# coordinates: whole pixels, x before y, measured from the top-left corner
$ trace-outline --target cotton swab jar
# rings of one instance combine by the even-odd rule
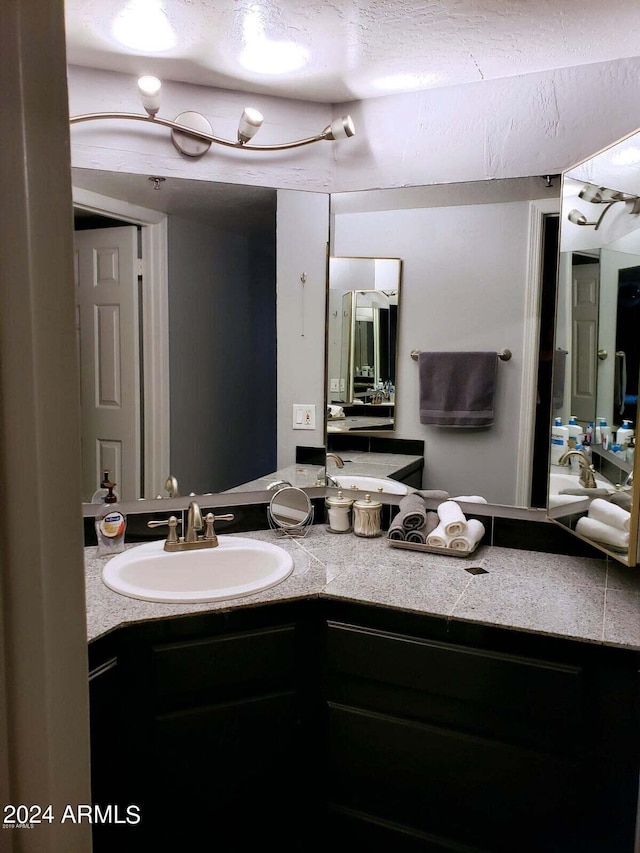
[[[376,537],[381,535],[381,514],[382,504],[376,501],[372,501],[370,494],[366,494],[364,500],[356,500],[353,505],[353,531],[355,535],[363,537]]]

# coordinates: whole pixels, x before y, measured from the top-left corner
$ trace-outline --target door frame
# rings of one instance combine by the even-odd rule
[[[142,309],[140,318],[142,329],[144,431],[144,497],[149,499],[163,493],[165,480],[170,473],[170,406],[168,316],[168,261],[167,214],[73,186],[72,193],[74,207],[99,215],[120,218],[141,227],[142,251]]]
[[[540,330],[540,312],[542,289],[542,270],[544,227],[545,216],[560,213],[560,198],[531,200],[529,204],[529,212],[527,266],[524,319],[523,361],[520,406],[520,429],[518,445],[518,460],[516,474],[516,483],[515,506],[529,506],[531,491],[537,395],[538,349]]]

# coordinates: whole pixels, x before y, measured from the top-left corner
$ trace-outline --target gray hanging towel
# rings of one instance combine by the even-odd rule
[[[419,358],[420,404],[420,423],[429,425],[474,428],[490,427],[494,421],[494,399],[497,364],[497,352],[489,352],[421,352]]]

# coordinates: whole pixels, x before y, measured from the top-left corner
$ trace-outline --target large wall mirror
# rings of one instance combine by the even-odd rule
[[[531,507],[529,483],[534,466],[529,452],[534,412],[522,415],[522,400],[536,398],[528,389],[536,372],[539,332],[530,309],[528,269],[532,245],[529,227],[532,203],[556,204],[560,185],[549,187],[543,178],[523,179],[348,193],[331,196],[329,256],[348,261],[377,258],[391,260],[393,282],[355,279],[333,310],[343,316],[350,305],[362,319],[361,352],[353,349],[354,367],[375,373],[377,357],[380,376],[353,376],[353,395],[349,394],[347,370],[328,364],[331,347],[352,353],[345,337],[327,339],[327,376],[312,376],[307,359],[295,402],[309,402],[319,396],[305,391],[307,377],[329,404],[340,407],[361,392],[370,401],[369,389],[380,382],[390,397],[377,404],[383,422],[362,432],[388,430],[393,418],[393,438],[425,440],[425,487],[444,488],[452,494],[480,494],[493,504]],[[74,187],[167,215],[168,256],[166,309],[169,317],[166,374],[152,358],[134,366],[133,387],[145,370],[154,369],[159,390],[169,390],[165,406],[170,441],[163,457],[141,451],[141,467],[129,467],[144,498],[169,497],[164,485],[169,474],[176,475],[180,495],[263,490],[267,476],[279,473],[278,376],[297,369],[298,364],[278,364],[290,336],[309,341],[312,320],[322,327],[317,343],[317,363],[324,364],[324,314],[307,312],[301,338],[302,297],[311,297],[296,268],[289,321],[276,331],[277,243],[275,189],[168,178],[157,190],[152,176],[74,168]],[[512,349],[513,359],[499,365],[498,418],[495,428],[480,435],[451,435],[419,426],[417,372],[411,349]],[[290,432],[284,437],[296,445],[322,445],[331,435],[328,423],[318,434],[291,431],[291,407],[279,417]],[[85,486],[85,501],[98,486],[101,468],[94,437],[82,438],[94,469]],[[139,415],[152,434],[162,426],[144,406]],[[155,295],[142,289],[143,311],[158,312]],[[389,324],[379,319],[377,345],[374,318],[388,310]],[[79,228],[92,231],[98,224],[87,218]],[[141,245],[146,230],[133,220]],[[83,392],[83,400],[95,393],[95,382]],[[149,333],[142,325],[137,330],[148,343]],[[116,230],[131,223],[116,217]],[[367,401],[354,406],[374,411]],[[379,293],[375,308],[370,297]],[[389,343],[383,354],[382,337]],[[356,379],[365,387],[356,391]]]
[[[631,135],[564,173],[563,187],[554,370],[549,489],[549,514],[552,519],[626,565],[638,563],[638,488],[633,486],[637,467],[635,452],[640,356],[638,331],[640,327],[640,134]]]
[[[76,291],[82,390],[83,500],[90,502],[104,471],[109,471],[121,500],[172,496],[176,486],[180,495],[213,493],[227,490],[276,470],[276,270],[275,266],[276,190],[173,178],[156,182],[152,176],[74,168],[73,175],[75,206]],[[162,219],[166,244],[166,270],[153,254],[153,211]],[[137,258],[145,256],[140,269]]]
[[[397,348],[402,261],[396,258],[360,258],[330,257],[327,332],[327,432],[394,430],[397,381]]]

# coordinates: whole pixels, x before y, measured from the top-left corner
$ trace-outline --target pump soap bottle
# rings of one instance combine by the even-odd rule
[[[104,505],[95,516],[95,527],[98,546],[97,551],[97,556],[109,556],[123,552],[125,548],[124,541],[126,526],[126,518],[117,506],[117,498],[113,491],[116,484],[105,480],[103,484],[107,489],[107,494],[104,499]]]

